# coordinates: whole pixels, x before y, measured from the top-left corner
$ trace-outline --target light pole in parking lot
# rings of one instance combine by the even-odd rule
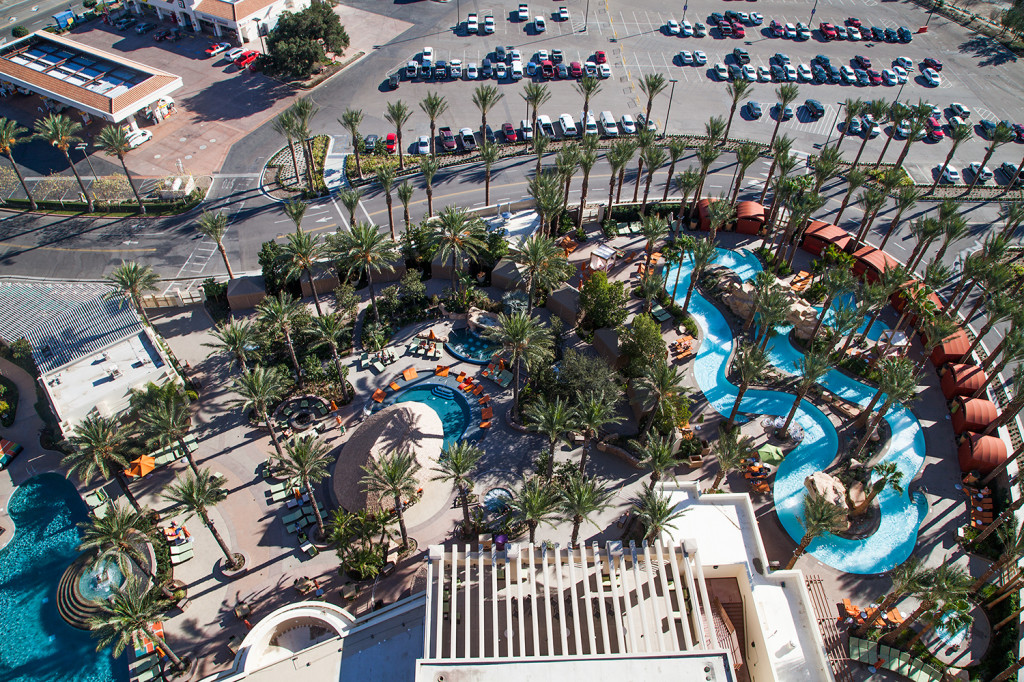
[[[829,134],[823,146],[823,148],[827,147],[831,138],[832,132],[836,129],[838,122],[839,115],[845,105],[845,102],[837,102],[838,106],[836,115],[833,124],[830,129]]]
[[[815,0],[815,3],[811,11],[810,16],[808,22],[808,28],[810,29],[813,23],[813,18],[815,15],[818,4],[818,0]]]
[[[670,119],[669,117],[670,115],[672,104],[674,96],[674,92],[675,86],[679,79],[671,79],[669,81],[672,85],[670,92],[670,98],[666,115],[666,120],[663,129],[662,137],[667,136],[667,131]]]
[[[92,163],[91,158],[87,153],[88,145],[83,143],[76,146],[75,148],[83,153],[83,157],[84,156],[88,163],[94,179],[98,178]]]
[[[582,33],[586,33],[588,29],[589,14],[590,0],[587,0],[585,12],[584,26],[581,30]]]

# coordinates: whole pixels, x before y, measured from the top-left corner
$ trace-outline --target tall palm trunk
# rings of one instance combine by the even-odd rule
[[[859,637],[864,637],[875,622],[884,614],[888,613],[890,609],[894,606],[901,596],[896,593],[888,593],[876,610],[875,608],[866,620],[867,621],[856,629],[855,635]]]
[[[651,186],[653,177],[654,169],[649,167],[647,173],[643,198],[641,208],[640,214],[645,216]]]
[[[316,519],[318,536],[320,538],[324,538],[326,534],[323,519],[318,505],[315,496],[312,486],[309,480],[307,479],[304,486],[307,494],[313,507],[315,519]]]
[[[228,546],[210,518],[206,510],[200,510],[200,515],[203,522],[211,532],[224,555],[226,559],[228,567],[233,567],[235,563],[234,557]]]
[[[175,668],[181,669],[185,666],[180,658],[167,644],[163,637],[157,636],[150,625],[145,625],[143,629],[148,638],[159,647],[170,659]]]
[[[529,541],[531,545],[535,543],[536,538],[535,537],[538,523],[532,520],[527,522],[529,530]]]
[[[796,548],[790,560],[787,565],[785,570],[792,570],[800,556],[805,552],[810,543],[813,539],[813,536],[809,534],[805,534]]]
[[[460,490],[461,494],[461,503],[463,514],[463,533],[464,537],[468,537],[469,529],[471,525],[471,522],[469,510],[469,490],[463,485]]]
[[[570,544],[575,547],[577,543],[578,539],[579,531],[583,520],[582,517],[577,515],[573,517],[573,530],[571,536]]]
[[[366,274],[371,301],[373,308],[376,323],[380,326],[380,320],[379,313],[375,291],[375,287],[369,267],[367,269]]]
[[[637,173],[634,186],[634,193],[632,202],[637,204],[639,191],[640,182],[642,175],[644,164],[644,160],[641,155],[638,160]]]
[[[433,215],[432,204],[433,198],[432,183],[426,183],[426,189],[428,208],[428,217],[431,217]]]
[[[87,191],[83,181],[70,157],[69,153],[66,149],[62,149],[68,163],[69,164],[87,202],[87,209],[89,213],[94,212],[94,208],[93,199]]]
[[[313,277],[310,269],[306,268],[304,271],[309,282],[316,310],[317,310],[318,317],[323,317],[323,312],[320,303],[315,281]]]
[[[280,444],[278,435],[271,419],[265,408],[260,413],[262,420],[267,424],[273,445],[279,458],[284,458],[284,453]]]
[[[6,155],[19,180],[19,181],[29,200],[30,204],[30,209],[34,211],[37,209],[37,205],[33,195],[30,191],[18,167],[13,158],[12,152],[8,151]]]
[[[344,373],[342,369],[342,366],[338,352],[337,344],[332,342],[329,346],[332,354],[332,358],[339,376],[339,380],[342,384],[342,390],[343,398],[347,400],[348,398],[347,382],[344,377]]]
[[[216,243],[225,265],[230,280],[235,278],[232,270],[225,248],[221,239],[217,239]],[[244,360],[243,362],[243,368],[244,366]]]
[[[396,233],[393,214],[393,208],[392,206],[393,202],[391,192],[389,191],[384,193],[387,207],[388,219],[391,236],[393,241],[397,241]]]
[[[402,539],[402,546],[403,550],[407,549],[409,545],[407,528],[404,516],[404,507],[400,495],[396,494],[394,497],[394,508],[399,524],[400,532]]]
[[[179,438],[177,441],[178,447],[181,449],[184,456],[193,473],[198,476],[198,471],[196,463],[192,454],[183,438]]]
[[[586,202],[589,186],[590,169],[585,169],[582,183],[580,204],[577,225],[577,227],[582,227],[584,209]]]
[[[297,358],[292,340],[290,331],[287,327],[283,329],[286,346],[290,355],[296,375],[297,382],[301,388],[303,385],[303,380],[300,367]]]
[[[118,154],[118,157],[124,171],[126,178],[135,197],[141,213],[146,215],[146,208],[136,186],[126,165],[125,159],[123,154]]]
[[[613,172],[610,176],[609,188],[608,207],[608,213],[606,217],[610,219],[611,213],[611,209],[613,205],[614,201],[614,197],[616,180],[616,173]]]

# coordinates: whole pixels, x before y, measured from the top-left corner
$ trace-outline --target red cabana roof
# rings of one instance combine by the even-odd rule
[[[765,209],[763,205],[754,201],[742,201],[737,204],[736,232],[743,234],[758,234],[762,230],[765,220]]]
[[[699,222],[699,230],[710,230],[710,216],[709,207],[711,202],[716,201],[716,198],[702,198],[697,203],[697,211]]]
[[[737,218],[764,217],[765,209],[763,205],[754,201],[740,201],[737,205],[736,214]]]
[[[842,228],[822,221],[814,220],[804,233],[802,244],[804,250],[816,255],[820,255],[828,245],[832,244],[840,249],[844,249],[852,239],[848,232]]]
[[[999,418],[999,411],[996,405],[988,400],[980,398],[972,398],[964,396],[959,396],[955,399],[951,410],[954,433],[958,435],[966,431],[983,432],[988,426]]]
[[[1000,438],[993,436],[986,436],[974,433],[968,433],[958,450],[958,458],[961,470],[965,473],[978,469],[983,474],[989,473],[1005,461],[1007,457],[1006,446]]]
[[[856,260],[854,271],[857,275],[868,273],[868,276],[871,281],[877,281],[882,273],[886,268],[895,267],[899,265],[897,261],[881,250],[871,246],[864,246],[855,251],[853,255]]]
[[[982,387],[987,379],[987,374],[977,365],[952,363],[947,366],[941,380],[941,386],[943,393],[947,400],[951,399],[957,396],[971,396]]]
[[[946,339],[934,349],[931,355],[931,360],[936,367],[947,363],[954,363],[959,362],[967,356],[967,352],[971,344],[970,340],[966,332],[963,329],[959,329]]]

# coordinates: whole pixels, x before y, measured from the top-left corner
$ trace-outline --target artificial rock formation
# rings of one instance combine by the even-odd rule
[[[805,486],[811,494],[822,498],[843,510],[845,516],[850,512],[847,501],[847,492],[845,486],[838,478],[823,472],[817,472],[805,478]]]
[[[733,271],[722,267],[712,267],[707,270],[707,276],[714,281],[723,301],[732,313],[746,321],[754,312],[754,286],[752,281],[742,282]],[[776,285],[786,296],[790,304],[790,310],[786,321],[793,325],[795,335],[804,340],[809,339],[817,322],[818,311],[803,299],[784,282],[776,278]]]

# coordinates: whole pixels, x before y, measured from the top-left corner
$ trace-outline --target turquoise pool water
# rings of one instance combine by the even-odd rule
[[[905,489],[901,495],[887,489],[877,497],[881,513],[879,530],[867,538],[848,540],[833,536],[814,540],[807,550],[824,563],[849,573],[867,574],[884,572],[904,561],[915,547],[918,529],[927,511],[927,505],[922,494],[912,501]],[[775,505],[780,521],[794,540],[799,541],[803,534],[799,516],[806,491],[803,482],[809,474],[826,469],[834,460],[838,447],[838,436],[828,417],[815,406],[803,400],[795,418],[805,432],[805,439],[789,453],[777,470],[773,492]],[[705,338],[694,362],[695,378],[710,403],[721,414],[729,414],[736,399],[737,389],[724,375],[735,342],[726,320],[717,308],[695,291],[689,310],[704,332]],[[911,481],[923,464],[925,448],[923,431],[911,411],[901,408],[890,411],[885,418],[892,429],[893,437],[878,461],[892,460],[903,471],[905,483]],[[794,399],[792,395],[774,391],[749,390],[740,405],[743,412],[776,416],[788,415]],[[847,400],[863,405],[869,402],[875,390],[837,371],[831,371],[819,382]],[[778,369],[795,374],[800,353],[788,340],[789,327],[779,327],[779,333],[769,343],[769,358]],[[760,263],[752,253],[720,250],[715,263],[734,269],[744,282],[760,271]],[[684,260],[676,297],[680,302],[684,299],[692,264]]]
[[[444,435],[444,447],[447,447],[461,439],[464,433],[471,422],[471,415],[469,405],[464,397],[456,389],[453,398],[447,399],[433,394],[432,389],[436,384],[430,383],[417,385],[403,390],[395,396],[394,403],[413,401],[425,404],[437,413],[442,422]]]
[[[855,305],[855,300],[853,294],[845,294],[836,298],[832,303],[829,310],[826,314],[824,324],[829,325],[833,323],[834,317],[834,312],[839,308],[845,306],[851,306]],[[871,341],[877,341],[883,332],[890,328],[880,317],[871,327],[867,336]],[[870,322],[870,316],[866,316],[858,328],[857,333],[863,333],[865,329]],[[815,306],[816,310],[820,313],[822,306]]]
[[[9,501],[8,510],[16,528],[10,542],[0,553],[0,678],[6,682],[97,682],[122,681],[127,679],[127,669],[122,661],[113,659],[109,650],[97,653],[95,640],[90,633],[73,628],[62,620],[56,609],[56,587],[63,573],[78,555],[79,532],[76,524],[87,519],[86,507],[72,485],[58,474],[44,474],[31,479],[17,489]]]
[[[446,350],[451,354],[461,360],[475,364],[484,365],[488,364],[496,353],[500,351],[500,346],[487,340],[479,334],[467,328],[452,331],[449,336],[449,340],[445,345]]]

